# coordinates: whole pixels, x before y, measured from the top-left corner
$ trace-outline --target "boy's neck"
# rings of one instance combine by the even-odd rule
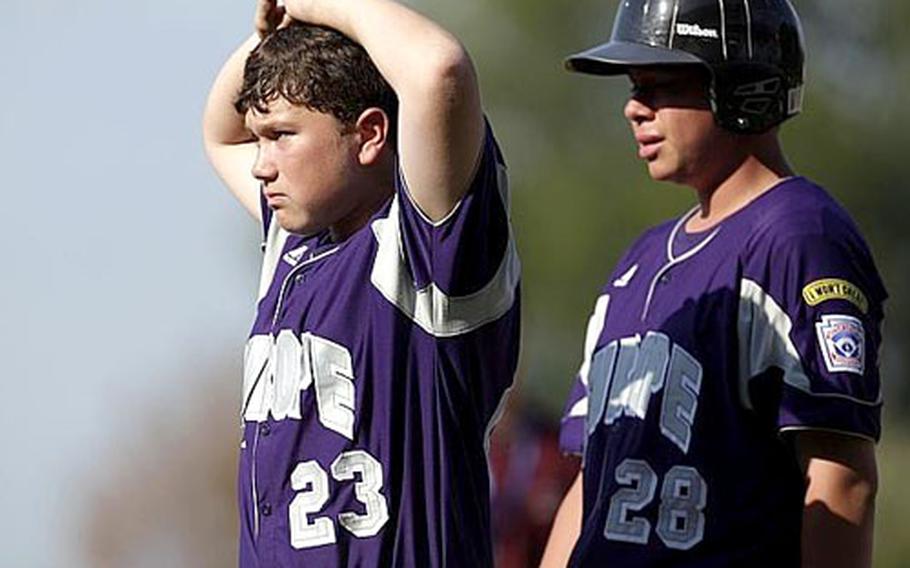
[[[343,218],[329,227],[329,234],[332,241],[336,243],[343,242],[366,224],[369,220],[386,202],[394,193],[394,165],[384,168],[380,171],[371,172],[372,179],[364,179],[365,188],[363,192],[364,198]]]
[[[749,141],[737,155],[732,155],[728,167],[730,174],[720,173],[720,182],[708,183],[703,187],[696,189],[701,210],[688,221],[685,228],[691,232],[701,231],[712,227],[724,219],[743,208],[759,196],[776,186],[781,180],[795,175],[784,155],[776,134],[768,134]]]

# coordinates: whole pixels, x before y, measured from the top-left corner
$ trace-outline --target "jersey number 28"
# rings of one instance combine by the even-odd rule
[[[694,467],[677,465],[671,468],[665,476],[661,490],[660,503],[656,533],[666,547],[687,551],[703,539],[705,520],[704,510],[707,499],[707,484]],[[611,498],[604,535],[607,539],[646,545],[651,531],[651,523],[643,517],[632,517],[629,513],[641,511],[653,501],[658,483],[658,477],[647,461],[636,459],[626,459],[615,469],[615,481],[621,485],[628,486],[616,491]]]

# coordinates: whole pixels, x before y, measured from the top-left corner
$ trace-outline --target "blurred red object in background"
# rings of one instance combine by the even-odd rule
[[[546,543],[553,518],[565,492],[579,471],[580,461],[577,457],[563,455],[558,448],[558,421],[542,414],[518,399],[513,398],[506,413],[494,430],[490,452],[490,463],[492,474],[492,509],[496,568],[525,568],[538,566]]]

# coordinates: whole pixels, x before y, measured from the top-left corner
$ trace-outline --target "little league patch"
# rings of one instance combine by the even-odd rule
[[[821,322],[816,323],[816,327],[819,345],[829,372],[848,372],[863,375],[865,368],[865,334],[862,322],[855,317],[843,315],[824,315]]]

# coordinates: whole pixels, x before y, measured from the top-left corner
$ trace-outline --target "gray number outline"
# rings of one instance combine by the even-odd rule
[[[622,485],[635,485],[635,487],[625,487],[615,492],[611,498],[604,531],[605,538],[618,541],[639,544],[646,544],[650,535],[651,525],[647,519],[640,517],[628,519],[628,512],[639,512],[652,502],[657,488],[657,475],[645,460],[627,458],[616,467],[614,474],[616,482]]]
[[[707,484],[704,479],[694,467],[677,465],[671,468],[665,476],[661,494],[661,500],[656,531],[659,537],[668,548],[679,550],[689,550],[703,539],[705,523],[704,509],[707,502]],[[685,513],[686,525],[682,535],[673,526],[678,516],[673,514],[681,511]],[[681,486],[680,482],[684,482],[687,489],[687,495],[678,495]]]

